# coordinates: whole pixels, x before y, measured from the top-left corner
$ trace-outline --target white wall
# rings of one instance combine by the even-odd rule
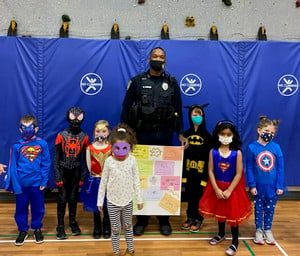
[[[19,0],[0,0],[0,36],[6,36],[11,19],[18,21],[18,35],[30,35],[34,37],[58,37],[61,24],[61,18],[62,14],[68,14],[71,19],[69,33],[72,38],[99,38],[103,39],[110,38],[110,31],[114,22],[119,23],[121,39],[129,35],[133,39],[159,39],[162,26],[165,22],[169,26],[171,39],[208,39],[210,26],[217,25],[220,40],[234,41],[249,40],[256,40],[258,28],[262,25],[266,28],[268,40],[298,41],[300,37],[300,8],[295,7],[296,0],[232,0],[232,7],[226,7],[221,0],[147,0],[141,5],[137,4],[138,0]],[[185,20],[186,16],[195,16],[196,27],[185,27]]]

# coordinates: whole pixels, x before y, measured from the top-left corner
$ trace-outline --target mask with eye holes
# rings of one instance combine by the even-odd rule
[[[84,119],[84,112],[80,107],[74,106],[76,107],[71,107],[67,112],[67,121],[68,121],[70,125],[70,129],[72,130],[76,130],[80,129],[80,127]]]
[[[29,140],[36,135],[36,131],[35,130],[36,126],[33,122],[28,125],[27,126],[23,124],[20,125],[20,128],[22,136],[25,140]]]
[[[129,143],[125,142],[117,142],[113,144],[112,149],[113,154],[119,159],[122,159],[126,157],[129,153],[131,149],[131,147]]]

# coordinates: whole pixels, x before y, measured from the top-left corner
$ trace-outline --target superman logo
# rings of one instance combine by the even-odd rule
[[[219,168],[223,171],[221,172],[225,172],[230,166],[230,164],[228,163],[221,162],[218,164]]]
[[[26,158],[32,163],[41,152],[42,151],[40,146],[23,146],[21,149],[21,154]]]

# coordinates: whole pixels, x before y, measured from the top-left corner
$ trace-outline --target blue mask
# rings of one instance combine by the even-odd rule
[[[22,136],[25,140],[29,140],[33,137],[34,137],[36,133],[35,129],[35,125],[36,124],[32,123],[27,126],[26,126],[23,124],[20,125],[21,132]]]
[[[274,137],[274,135],[268,132],[264,132],[259,136],[266,142],[267,142],[271,141]]]
[[[200,125],[202,123],[203,119],[203,117],[201,116],[194,116],[191,118],[193,123],[197,125]]]

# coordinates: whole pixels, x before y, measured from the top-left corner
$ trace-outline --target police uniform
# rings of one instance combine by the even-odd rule
[[[183,134],[182,105],[180,89],[175,78],[164,72],[159,76],[151,76],[149,69],[148,71],[138,75],[131,79],[128,85],[127,91],[122,106],[121,121],[130,125],[135,131],[137,135],[138,144],[153,145],[172,145],[174,131],[178,134]],[[157,216],[162,232],[162,227],[166,225],[170,227],[169,220],[169,216]],[[137,218],[137,225],[147,226],[150,216],[143,216],[139,215]]]

